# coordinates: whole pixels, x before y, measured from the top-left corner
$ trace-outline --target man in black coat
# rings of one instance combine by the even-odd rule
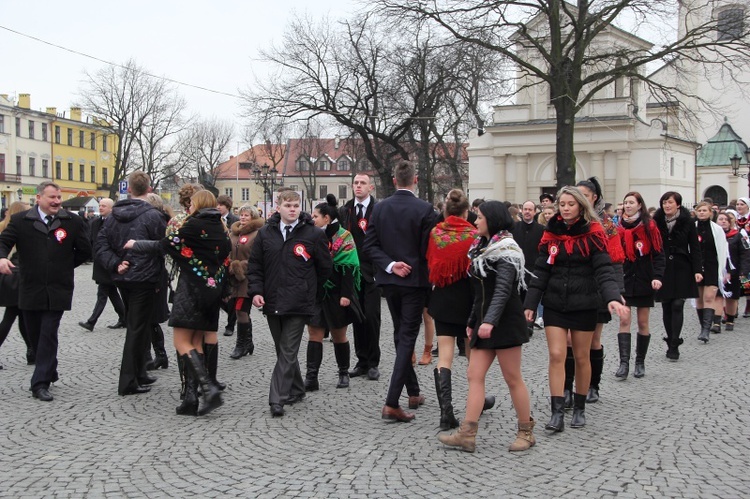
[[[354,198],[345,204],[340,210],[340,225],[350,232],[355,240],[362,278],[359,293],[359,302],[363,308],[365,319],[361,322],[353,322],[353,328],[355,351],[358,360],[354,368],[349,374],[352,377],[367,375],[368,379],[373,380],[379,379],[380,373],[378,368],[381,354],[379,345],[381,321],[381,291],[374,281],[375,269],[373,262],[363,250],[365,237],[369,223],[376,201],[371,193],[374,188],[370,175],[364,173],[356,174],[353,181]]]
[[[248,289],[247,294],[256,308],[263,308],[276,349],[277,360],[271,379],[269,402],[272,417],[284,416],[284,405],[298,402],[306,395],[298,359],[298,354],[304,327],[316,311],[316,304],[322,301],[324,283],[332,271],[333,263],[328,247],[328,240],[324,231],[314,226],[310,215],[300,211],[300,195],[294,191],[286,190],[278,194],[278,210],[258,232],[248,262],[247,275]]]
[[[525,263],[525,267],[528,271],[533,273],[535,263],[539,253],[539,246],[545,227],[536,221],[536,205],[533,201],[529,200],[522,205],[522,220],[515,223],[512,232],[513,237],[524,253]],[[525,300],[526,291],[525,289],[520,292],[521,301]],[[534,323],[529,323],[529,332],[533,332]]]
[[[144,171],[135,171],[128,177],[128,188],[131,198],[118,201],[113,207],[112,214],[100,229],[97,239],[96,261],[110,272],[111,279],[119,288],[125,304],[127,329],[117,391],[121,395],[145,393],[151,390],[146,386],[157,380],[146,372],[146,351],[150,349],[152,317],[164,263],[163,256],[125,250],[124,245],[129,240],[160,240],[165,237],[166,223],[160,211],[145,200],[150,189],[150,178]]]
[[[118,316],[118,321],[114,324],[107,327],[111,329],[116,329],[125,327],[125,307],[118,291],[111,278],[109,271],[100,264],[95,261],[93,265],[92,279],[97,283],[97,298],[94,309],[89,319],[84,322],[78,322],[79,326],[89,331],[93,330],[98,319],[104,310],[108,299],[109,299]],[[112,199],[108,198],[102,198],[99,203],[99,208],[100,216],[89,223],[92,246],[96,249],[96,241],[100,230],[103,224],[111,213],[114,203]]]
[[[217,207],[221,214],[222,220],[229,230],[235,222],[239,221],[239,216],[232,214],[233,199],[227,195],[219,195],[217,198]],[[235,300],[230,300],[226,302],[222,302],[222,308],[227,314],[227,325],[224,332],[224,336],[233,336],[235,325],[237,320],[236,313],[234,308]]]
[[[16,247],[20,263],[19,307],[22,311],[30,341],[36,352],[36,365],[31,381],[31,390],[35,398],[44,401],[53,401],[48,387],[58,379],[57,367],[58,329],[64,311],[71,309],[74,286],[74,269],[91,258],[91,247],[87,225],[82,219],[61,209],[62,202],[60,186],[50,181],[44,181],[37,187],[36,206],[13,216],[8,226],[0,235],[0,273],[10,274],[13,265],[7,258],[12,248]]]
[[[437,216],[431,204],[417,198],[414,192],[417,180],[414,165],[407,161],[402,161],[395,168],[394,181],[397,191],[390,197],[379,202],[374,208],[365,239],[364,251],[372,260],[376,268],[375,281],[382,287],[393,320],[396,357],[385,405],[382,410],[381,418],[406,422],[414,419],[414,414],[405,412],[399,405],[399,399],[405,385],[409,398],[409,408],[416,408],[425,401],[420,392],[418,380],[411,361],[422,318],[429,286],[426,253],[429,234],[435,223]]]

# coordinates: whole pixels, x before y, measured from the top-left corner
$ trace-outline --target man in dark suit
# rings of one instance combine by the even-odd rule
[[[217,198],[217,207],[221,214],[222,220],[229,230],[235,222],[239,221],[239,217],[233,214],[232,211],[233,201],[228,195],[219,195]],[[226,302],[222,302],[222,308],[227,314],[227,325],[224,332],[224,336],[231,336],[233,335],[236,322],[235,300],[231,299]]]
[[[381,298],[381,291],[374,281],[375,269],[373,262],[363,250],[365,237],[376,201],[371,193],[374,188],[370,175],[363,173],[355,175],[353,182],[354,198],[345,204],[340,210],[340,225],[352,234],[355,241],[360,264],[361,280],[359,295],[359,302],[363,308],[365,319],[361,322],[353,322],[353,328],[355,351],[358,360],[353,370],[349,372],[350,377],[366,376],[371,380],[378,380],[380,376],[379,367],[380,356]]]
[[[95,261],[93,265],[92,279],[97,283],[97,298],[94,309],[89,319],[84,322],[78,322],[79,326],[89,331],[93,330],[98,319],[104,310],[108,299],[109,299],[118,316],[118,321],[114,324],[107,327],[111,329],[116,329],[125,327],[125,307],[119,293],[110,276],[110,272],[100,264]],[[108,198],[102,198],[99,203],[99,207],[100,217],[95,219],[89,224],[90,228],[92,246],[96,249],[96,240],[100,229],[107,218],[110,214],[114,203],[112,199]]]
[[[402,161],[395,168],[394,181],[397,191],[390,197],[379,202],[374,208],[366,234],[364,251],[372,260],[376,268],[375,280],[382,288],[393,320],[396,357],[385,405],[382,410],[381,418],[405,422],[413,420],[415,414],[406,412],[398,404],[404,385],[409,396],[409,408],[415,409],[424,402],[424,396],[420,395],[419,383],[411,362],[411,358],[419,331],[429,286],[426,253],[429,233],[438,217],[431,204],[417,198],[414,192],[417,180],[414,165],[407,161]]]
[[[533,201],[529,200],[523,204],[521,213],[522,219],[514,224],[512,231],[513,237],[523,251],[525,259],[525,267],[529,272],[533,272],[536,260],[539,253],[538,247],[544,232],[544,226],[540,224],[536,221],[536,205]],[[528,323],[529,331],[533,335],[534,323]],[[526,290],[521,290],[521,300],[525,299]]]
[[[61,188],[50,180],[37,185],[36,206],[13,216],[8,226],[0,235],[0,273],[10,274],[14,265],[7,258],[12,248],[16,247],[20,263],[19,307],[22,311],[30,341],[36,352],[36,365],[31,381],[31,390],[35,398],[44,401],[53,401],[48,387],[58,379],[57,367],[58,329],[64,311],[71,309],[74,286],[74,268],[89,260],[92,254],[87,225],[82,219],[62,209]]]

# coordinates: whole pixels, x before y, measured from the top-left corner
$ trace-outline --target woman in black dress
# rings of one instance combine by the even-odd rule
[[[308,324],[307,371],[304,383],[306,392],[319,390],[318,373],[322,362],[323,350],[323,339],[326,329],[330,330],[334,346],[334,353],[338,367],[339,380],[336,388],[349,388],[350,345],[346,336],[347,326],[356,320],[361,322],[362,314],[358,299],[358,293],[360,285],[360,268],[353,235],[341,226],[338,220],[338,210],[336,196],[328,194],[325,203],[318,204],[313,210],[312,217],[315,226],[324,230],[328,239],[329,250],[333,261],[333,272],[324,285],[325,295],[317,310],[316,315],[312,316]]]
[[[624,298],[629,312],[620,317],[620,329],[618,335],[618,344],[620,348],[620,365],[614,377],[622,380],[626,379],[629,372],[631,308],[636,307],[638,333],[637,335],[634,377],[640,378],[645,375],[645,359],[650,341],[649,317],[650,311],[654,306],[654,294],[661,288],[664,275],[665,263],[661,234],[648,212],[648,208],[639,192],[628,192],[623,199],[623,214],[619,221],[619,227],[626,260],[623,265],[624,287]]]
[[[523,252],[509,232],[513,225],[513,220],[504,204],[496,201],[487,201],[480,206],[477,215],[477,238],[469,253],[471,260],[470,272],[472,285],[474,289],[474,303],[465,331],[470,340],[471,351],[468,370],[469,391],[466,406],[466,414],[459,430],[451,435],[439,435],[439,440],[446,445],[458,447],[467,452],[474,452],[479,419],[485,403],[485,377],[493,362],[497,359],[510,394],[518,419],[517,437],[510,447],[509,451],[524,451],[536,444],[533,434],[534,421],[530,413],[529,393],[521,374],[522,345],[529,341],[528,329],[519,294],[520,290],[525,288],[525,269]]]
[[[146,252],[163,251],[171,256],[180,269],[180,273],[169,323],[173,328],[175,347],[186,368],[186,391],[182,406],[177,407],[177,413],[185,415],[204,415],[222,405],[221,392],[209,375],[205,365],[203,347],[205,336],[217,334],[220,303],[224,295],[231,245],[213,194],[203,189],[191,196],[191,212],[182,225],[160,241],[128,241],[125,248]],[[198,409],[197,387],[200,383],[204,402],[202,408]]]
[[[561,189],[557,197],[558,213],[548,224],[540,244],[540,251],[524,304],[526,319],[531,321],[540,299],[544,306],[543,317],[549,352],[549,380],[552,416],[545,429],[559,432],[564,430],[564,389],[567,336],[570,330],[576,373],[571,427],[578,428],[585,426],[585,405],[591,377],[590,350],[597,323],[600,296],[610,313],[621,314],[627,312],[621,302],[620,287],[609,256],[607,235],[588,201],[578,188],[566,186]]]
[[[731,211],[717,215],[717,223],[724,231],[728,246],[729,260],[727,264],[727,271],[729,275],[729,280],[725,285],[725,290],[728,294],[724,300],[724,311],[726,316],[725,331],[734,331],[734,320],[737,316],[739,299],[742,295],[741,276],[746,277],[750,271],[750,240],[743,240],[745,236],[737,229],[735,216]],[[717,296],[718,300],[723,297]]]
[[[695,210],[697,219],[695,223],[703,264],[703,279],[698,283],[699,295],[697,301],[697,311],[702,330],[697,338],[707,344],[711,332],[721,333],[721,314],[715,314],[714,309],[717,298],[717,292],[725,294],[724,285],[725,279],[729,277],[726,271],[728,256],[728,250],[726,237],[722,229],[712,221],[712,211],[710,203],[703,201],[696,205]]]
[[[698,284],[703,279],[701,254],[695,225],[691,219],[689,211],[681,205],[682,197],[678,192],[668,191],[660,197],[660,207],[655,213],[653,218],[661,234],[666,263],[662,287],[656,292],[656,300],[662,302],[663,322],[667,336],[664,339],[667,344],[666,358],[676,362],[679,358],[679,346],[684,342],[680,336],[683,325],[683,311],[685,299],[698,297]]]

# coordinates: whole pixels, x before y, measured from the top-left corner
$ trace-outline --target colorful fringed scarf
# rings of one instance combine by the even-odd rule
[[[333,261],[333,271],[343,275],[351,271],[354,277],[354,287],[358,292],[360,289],[360,280],[361,276],[360,269],[360,265],[355,244],[354,239],[351,233],[342,227],[339,227],[338,231],[334,234],[329,244],[330,251]],[[336,286],[329,278],[324,284],[325,294]]]
[[[625,259],[625,253],[622,244],[621,237],[618,231],[618,228],[610,216],[603,212],[600,214],[601,224],[607,236],[607,250],[613,263],[623,263]]]
[[[648,224],[648,232],[646,226],[639,220],[635,226],[629,226],[626,220],[621,220],[620,224],[620,228],[623,240],[623,245],[626,258],[631,262],[635,261],[637,257],[647,255],[651,253],[652,249],[657,252],[662,252],[662,238],[654,221],[649,219]]]
[[[448,216],[445,221],[439,223],[432,229],[428,243],[427,256],[429,271],[429,281],[438,288],[442,288],[454,283],[467,276],[468,267],[470,262],[468,252],[475,238],[477,229],[469,222],[459,217],[453,216]]]

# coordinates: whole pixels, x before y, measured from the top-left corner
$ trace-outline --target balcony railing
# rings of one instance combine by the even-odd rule
[[[11,182],[21,183],[21,175],[4,173],[0,173],[0,181]]]

